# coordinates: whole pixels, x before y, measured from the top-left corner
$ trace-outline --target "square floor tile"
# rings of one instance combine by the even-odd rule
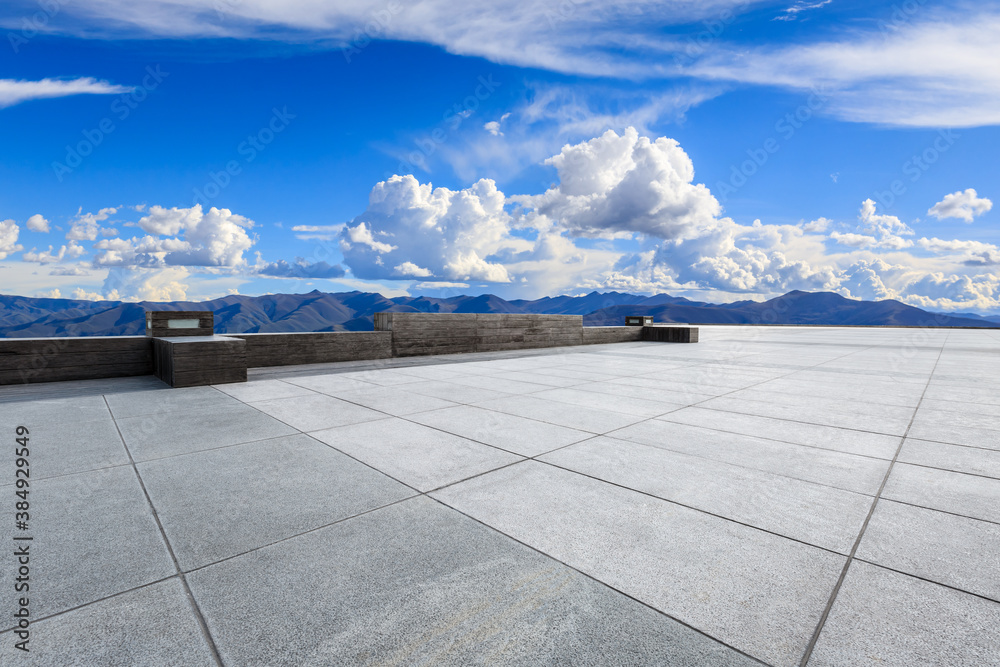
[[[30,535],[34,538],[30,543],[31,583],[31,612],[38,616],[56,613],[171,576],[176,570],[140,484],[130,465],[35,481],[31,484],[29,499],[31,505],[29,531],[17,531],[18,536]],[[3,530],[5,544],[13,554],[14,487],[0,487],[4,500],[3,509],[11,521]],[[5,581],[13,581],[14,558],[0,558],[0,573]],[[3,630],[12,626],[9,615],[0,625]]]
[[[521,460],[522,457],[445,432],[396,418],[314,432],[312,436],[405,483],[424,492]]]
[[[994,665],[1000,652],[1000,604],[862,562],[854,560],[815,647],[808,665],[818,667],[841,667],[845,665],[884,665],[888,667],[910,667],[914,665]]]
[[[481,408],[515,415],[596,434],[608,432],[642,420],[642,417],[591,407],[589,408],[546,400],[530,396],[512,396],[512,397],[479,402],[475,405]]]
[[[182,569],[189,570],[394,502],[414,494],[412,490],[305,435],[296,435],[201,452],[139,464],[138,468]]]
[[[65,422],[59,419],[49,419],[31,427],[28,436],[29,453],[32,479],[37,479],[103,468],[129,464],[129,458],[114,420],[108,415],[101,420]]]
[[[214,386],[218,390],[243,402],[248,402],[311,395],[314,391],[282,380],[266,379],[264,380],[253,380],[243,383],[231,383]]]
[[[303,432],[386,418],[386,414],[326,395],[305,396],[261,401],[252,404],[255,408]]]
[[[962,517],[882,499],[878,504],[857,552],[857,557],[894,569],[994,599],[1000,601],[1000,524]]]
[[[432,495],[449,505],[724,642],[771,664],[786,666],[798,664],[845,562],[841,556],[645,495],[533,461],[527,461],[439,491]]]
[[[1000,523],[1000,480],[901,463],[897,463],[892,469],[882,497],[889,499],[979,519]]]
[[[455,406],[456,403],[435,397],[407,391],[404,385],[387,387],[375,386],[368,389],[332,392],[334,396],[345,401],[391,415],[398,416],[409,415],[422,412]]]
[[[755,469],[807,481],[874,496],[881,485],[889,466],[888,461],[784,442],[674,423],[658,419],[638,423],[608,434],[609,436]]]
[[[115,596],[57,616],[32,622],[28,654],[13,647],[16,640],[9,632],[0,636],[0,664],[46,667],[57,665],[181,665],[193,667],[214,667],[216,663],[179,578],[172,578],[165,581]]]
[[[174,412],[167,412],[120,419],[117,422],[125,442],[136,462],[171,456],[296,433],[294,428],[252,407],[234,400],[233,404],[224,409],[212,408]]]
[[[754,415],[725,412],[697,407],[691,407],[663,416],[661,420],[776,440],[889,460],[894,457],[901,441],[900,437],[778,419]]]
[[[524,456],[534,456],[570,444],[593,437],[591,433],[470,406],[458,406],[409,416],[410,420]]]
[[[223,410],[239,403],[236,399],[210,386],[200,386],[181,388],[169,388],[157,391],[152,391],[110,394],[106,397],[114,417],[118,419],[149,415],[160,415],[169,413],[212,408]]]
[[[947,470],[986,476],[1000,479],[1000,451],[980,448],[925,441],[907,437],[899,456],[898,461]]]
[[[603,437],[599,437],[541,456],[539,460],[710,513],[844,554],[849,554],[873,502],[872,497],[800,480],[644,445]]]
[[[552,560],[426,498],[416,498],[192,573],[188,579],[226,664],[250,665],[350,664],[354,665],[425,664],[464,666],[478,664],[529,665],[572,665],[647,664],[751,667],[754,661]]]

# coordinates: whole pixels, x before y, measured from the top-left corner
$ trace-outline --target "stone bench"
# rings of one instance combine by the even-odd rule
[[[246,341],[238,338],[214,336],[190,336],[153,338],[153,357],[154,375],[172,387],[186,387],[247,381]]]

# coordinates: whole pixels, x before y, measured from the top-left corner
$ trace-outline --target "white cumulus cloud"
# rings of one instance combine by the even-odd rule
[[[102,230],[99,223],[106,220],[112,215],[116,214],[118,209],[114,207],[99,209],[98,213],[78,213],[72,221],[72,225],[70,230],[66,235],[67,239],[73,241],[94,241]]]
[[[402,267],[421,270],[415,277],[434,277],[445,281],[456,282],[471,280],[504,283],[511,281],[506,269],[501,263],[489,261],[488,257],[509,244],[510,216],[504,211],[505,197],[491,180],[483,179],[469,188],[457,191],[420,183],[412,176],[397,176],[377,184],[370,193],[368,209],[346,226],[341,235],[341,246],[346,262],[358,277],[366,279],[398,278]]]
[[[29,217],[26,222],[26,226],[29,230],[42,233],[48,233],[50,230],[50,226],[49,221],[39,214],[36,214]]]
[[[540,195],[511,198],[534,211],[531,223],[536,226],[548,221],[581,236],[602,237],[638,233],[666,239],[682,236],[697,228],[711,225],[721,211],[721,206],[705,185],[693,183],[694,169],[692,162],[676,140],[661,137],[652,141],[630,126],[620,135],[610,129],[600,137],[578,144],[565,146],[559,154],[544,162],[557,168],[559,184]]]
[[[928,210],[928,214],[940,219],[951,218],[960,219],[971,223],[975,217],[979,216],[991,210],[993,204],[990,199],[978,197],[976,190],[970,188],[965,190],[946,195],[943,200],[937,203]]]
[[[23,249],[23,246],[16,244],[21,230],[14,220],[8,219],[0,222],[0,260],[4,259],[9,255]]]

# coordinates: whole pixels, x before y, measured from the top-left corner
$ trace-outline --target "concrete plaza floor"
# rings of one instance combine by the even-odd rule
[[[703,327],[699,344],[636,343],[251,371],[249,383],[173,390],[151,377],[1,388],[0,417],[9,445],[3,477],[0,665],[332,665],[1000,665],[1000,331],[953,330]],[[14,650],[14,556],[14,431],[19,424],[30,429],[31,652]]]

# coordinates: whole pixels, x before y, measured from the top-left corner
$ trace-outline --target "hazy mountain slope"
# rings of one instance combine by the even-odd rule
[[[833,293],[810,293],[795,291],[762,303],[750,302],[720,306],[692,306],[684,304],[671,304],[660,306],[617,306],[600,310],[585,316],[585,324],[589,326],[623,324],[625,315],[652,315],[656,322],[699,323],[710,324],[775,324],[883,326],[887,325],[984,327],[995,325],[988,321],[954,317],[931,313],[893,300],[873,302],[852,300]]]
[[[145,310],[213,310],[216,333],[334,331],[372,331],[375,312],[508,313],[583,314],[585,325],[621,325],[628,314],[652,315],[657,322],[882,325],[996,327],[1000,318],[965,317],[934,314],[894,301],[867,302],[851,300],[832,293],[791,292],[766,302],[743,301],[727,304],[710,304],[664,294],[645,296],[614,292],[508,301],[494,295],[443,297],[385,297],[379,294],[358,292],[326,293],[315,291],[303,295],[279,294],[255,297],[232,295],[206,302],[134,303],[0,296],[0,337],[92,336],[97,335],[143,335]]]

